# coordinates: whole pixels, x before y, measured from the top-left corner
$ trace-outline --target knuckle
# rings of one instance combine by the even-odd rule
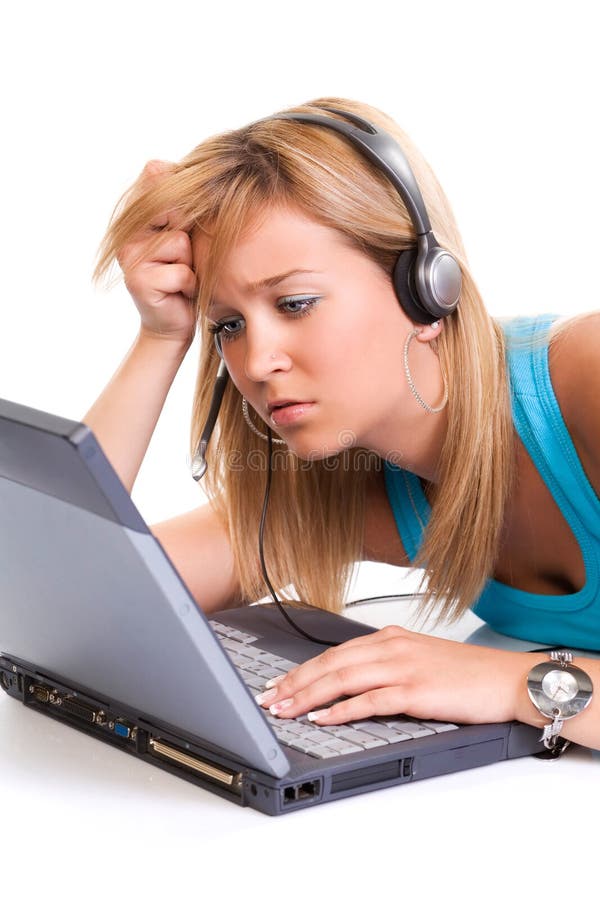
[[[321,669],[326,669],[334,659],[334,655],[332,651],[336,648],[329,648],[322,653],[314,660]]]
[[[170,231],[169,242],[173,251],[177,253],[181,257],[186,257],[191,246],[191,242],[188,234],[182,230],[176,230],[171,232]]]
[[[168,163],[162,160],[156,159],[151,159],[146,162],[142,171],[143,174],[152,176],[153,175],[159,174],[164,171],[168,167]]]
[[[406,633],[406,630],[400,626],[392,624],[384,627],[382,631],[386,638],[397,638],[404,637]]]
[[[370,715],[376,714],[378,706],[377,695],[376,691],[368,691],[362,695],[367,707],[367,709]]]
[[[338,686],[342,689],[346,689],[350,687],[354,677],[355,670],[350,667],[342,667],[344,668],[337,669],[334,675]]]

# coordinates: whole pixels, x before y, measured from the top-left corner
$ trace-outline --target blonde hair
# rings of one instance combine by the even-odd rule
[[[125,195],[105,237],[95,275],[104,275],[122,247],[166,209],[177,210],[178,226],[192,233],[210,229],[209,253],[199,277],[196,307],[201,337],[201,355],[193,406],[190,449],[194,451],[207,415],[219,360],[204,317],[224,256],[249,225],[275,205],[288,204],[337,231],[390,275],[399,251],[415,245],[414,228],[396,188],[343,137],[332,131],[284,119],[269,119],[208,138],[148,190]],[[513,439],[502,330],[487,313],[467,265],[464,249],[450,206],[430,167],[398,125],[381,111],[364,103],[338,98],[322,98],[284,111],[311,112],[330,105],[364,117],[387,130],[401,144],[419,185],[437,240],[458,259],[463,275],[461,300],[436,342],[440,363],[448,383],[448,430],[440,457],[431,515],[415,565],[424,567],[428,585],[423,607],[454,618],[474,602],[492,571],[500,543],[504,511],[513,472]],[[337,467],[328,459],[303,464],[287,450],[274,450],[275,473],[265,535],[265,554],[271,582],[280,590],[292,582],[301,600],[336,612],[342,606],[355,561],[362,557],[366,490],[373,471],[382,466],[379,457],[355,447],[340,454]],[[256,550],[267,468],[266,445],[248,429],[241,415],[239,393],[230,379],[208,454],[207,493],[228,527],[236,568],[244,596],[251,602],[266,593]]]

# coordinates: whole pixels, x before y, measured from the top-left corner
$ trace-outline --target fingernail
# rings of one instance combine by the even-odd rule
[[[265,683],[265,687],[267,688],[271,688],[275,686],[277,684],[284,678],[285,678],[285,674],[281,674],[271,679]]]
[[[330,711],[329,709],[322,709],[320,710],[312,711],[307,714],[307,719],[312,722],[319,721],[326,718],[329,715]]]
[[[277,691],[273,689],[274,690],[269,690],[259,694],[255,696],[256,703],[260,705],[273,699],[276,695]]]
[[[269,710],[272,715],[276,715],[293,704],[295,698],[289,698],[277,703],[270,706]]]

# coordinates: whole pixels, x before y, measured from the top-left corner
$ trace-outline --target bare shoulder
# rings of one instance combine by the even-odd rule
[[[407,566],[411,564],[408,558],[399,535],[387,494],[383,469],[379,471],[374,471],[367,485],[365,509],[364,538],[362,560],[387,563],[398,566]]]
[[[600,363],[600,311],[557,322],[552,331],[549,352],[549,364],[552,383],[566,424],[580,454],[587,459],[588,463],[600,465]]]

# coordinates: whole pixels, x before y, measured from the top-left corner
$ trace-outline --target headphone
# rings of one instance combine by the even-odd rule
[[[450,252],[440,247],[434,235],[421,193],[403,150],[392,136],[361,116],[331,107],[319,107],[342,117],[345,121],[325,115],[306,113],[280,113],[264,118],[259,122],[285,119],[331,129],[343,135],[368,159],[384,173],[397,190],[404,203],[416,233],[417,247],[400,252],[393,271],[392,278],[395,293],[403,310],[411,321],[426,325],[453,313],[458,304],[462,285],[462,275],[458,262]],[[215,425],[228,377],[219,335],[215,333],[215,346],[221,359],[208,418],[192,463],[192,477],[198,482],[207,469],[205,458],[207,445]]]

